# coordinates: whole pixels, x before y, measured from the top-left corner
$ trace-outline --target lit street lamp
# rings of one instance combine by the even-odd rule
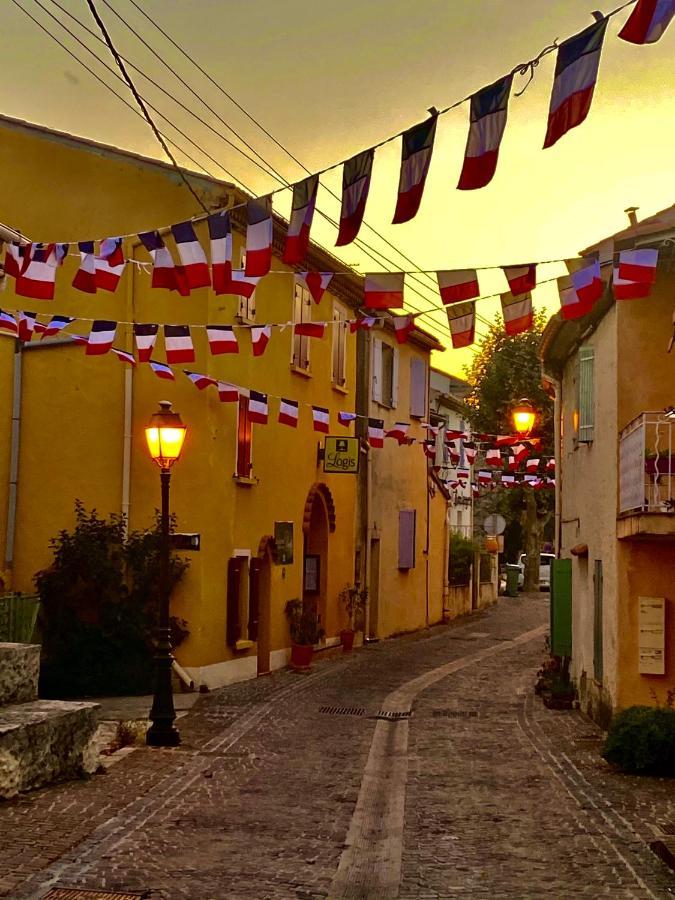
[[[180,742],[180,736],[174,725],[175,713],[171,680],[173,659],[171,651],[169,607],[169,559],[170,551],[169,516],[169,498],[171,467],[180,455],[187,430],[177,412],[172,412],[170,401],[160,401],[160,410],[153,414],[144,431],[150,455],[160,468],[161,488],[161,533],[159,587],[159,610],[155,658],[155,689],[150,717],[152,724],[146,733],[146,743],[151,746],[177,746]]]
[[[535,410],[530,401],[524,398],[518,402],[511,412],[512,423],[517,434],[521,437],[525,437],[529,436],[535,424],[537,416]]]

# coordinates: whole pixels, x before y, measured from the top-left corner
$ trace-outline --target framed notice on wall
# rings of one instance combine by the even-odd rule
[[[304,560],[304,594],[318,594],[320,587],[320,555],[306,554]]]
[[[277,521],[274,525],[275,555],[275,562],[279,565],[291,565],[293,562],[293,522],[289,521]]]
[[[639,674],[665,675],[665,598],[647,597],[639,597]]]

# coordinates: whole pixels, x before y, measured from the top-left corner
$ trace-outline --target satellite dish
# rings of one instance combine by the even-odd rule
[[[506,525],[506,521],[503,516],[497,514],[493,514],[486,517],[483,524],[483,527],[487,535],[492,536],[500,535],[504,532]]]

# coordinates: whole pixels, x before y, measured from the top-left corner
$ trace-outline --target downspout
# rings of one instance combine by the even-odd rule
[[[22,342],[17,340],[14,354],[13,371],[13,386],[9,475],[6,538],[4,568],[12,574],[14,563],[14,557],[18,487],[19,457],[21,417],[22,377]]]
[[[360,329],[357,333],[357,366],[356,411],[359,416],[356,423],[356,434],[359,439],[359,454],[365,455],[365,465],[359,465],[359,523],[358,527],[362,558],[361,565],[362,587],[370,588],[370,568],[371,564],[370,543],[370,512],[371,468],[372,464],[370,450],[367,443],[367,422],[369,399],[369,390],[371,382],[371,334]],[[370,617],[371,607],[369,594],[364,611],[364,639],[367,640],[370,635]]]
[[[125,365],[124,380],[123,427],[122,495],[121,500],[121,511],[124,521],[125,536],[129,528],[131,459],[132,443],[133,387],[133,367]],[[128,322],[134,322],[134,279],[136,266],[132,265],[126,285],[126,317]],[[125,348],[128,352],[133,352],[133,325],[128,325],[127,330]],[[135,257],[135,249],[140,243],[136,241],[131,244],[130,251],[133,259]]]
[[[561,425],[562,405],[561,400],[562,388],[561,381],[557,378],[553,380],[555,393],[554,400],[554,443],[556,465],[554,475],[555,481],[554,494],[555,554],[559,559],[562,543],[562,510],[561,506],[562,500],[562,429]]]
[[[431,500],[430,487],[430,460],[425,456],[425,478],[426,500],[426,539],[424,552],[425,558],[425,623],[427,628],[429,627],[430,579],[430,574],[429,570],[430,562],[429,558],[430,544],[430,504]],[[426,367],[427,378],[426,387],[427,409],[427,414],[425,418],[428,420],[429,416],[430,378],[430,364],[428,363]]]

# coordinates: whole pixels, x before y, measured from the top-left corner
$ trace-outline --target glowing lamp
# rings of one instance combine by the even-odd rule
[[[535,424],[537,416],[535,411],[530,401],[526,399],[521,399],[511,412],[512,423],[517,434],[524,437],[530,434]]]
[[[171,410],[171,401],[160,401],[160,410],[154,413],[145,429],[146,441],[151,458],[156,462],[161,469],[170,469],[181,453],[185,438],[187,429],[182,422],[180,414]]]

